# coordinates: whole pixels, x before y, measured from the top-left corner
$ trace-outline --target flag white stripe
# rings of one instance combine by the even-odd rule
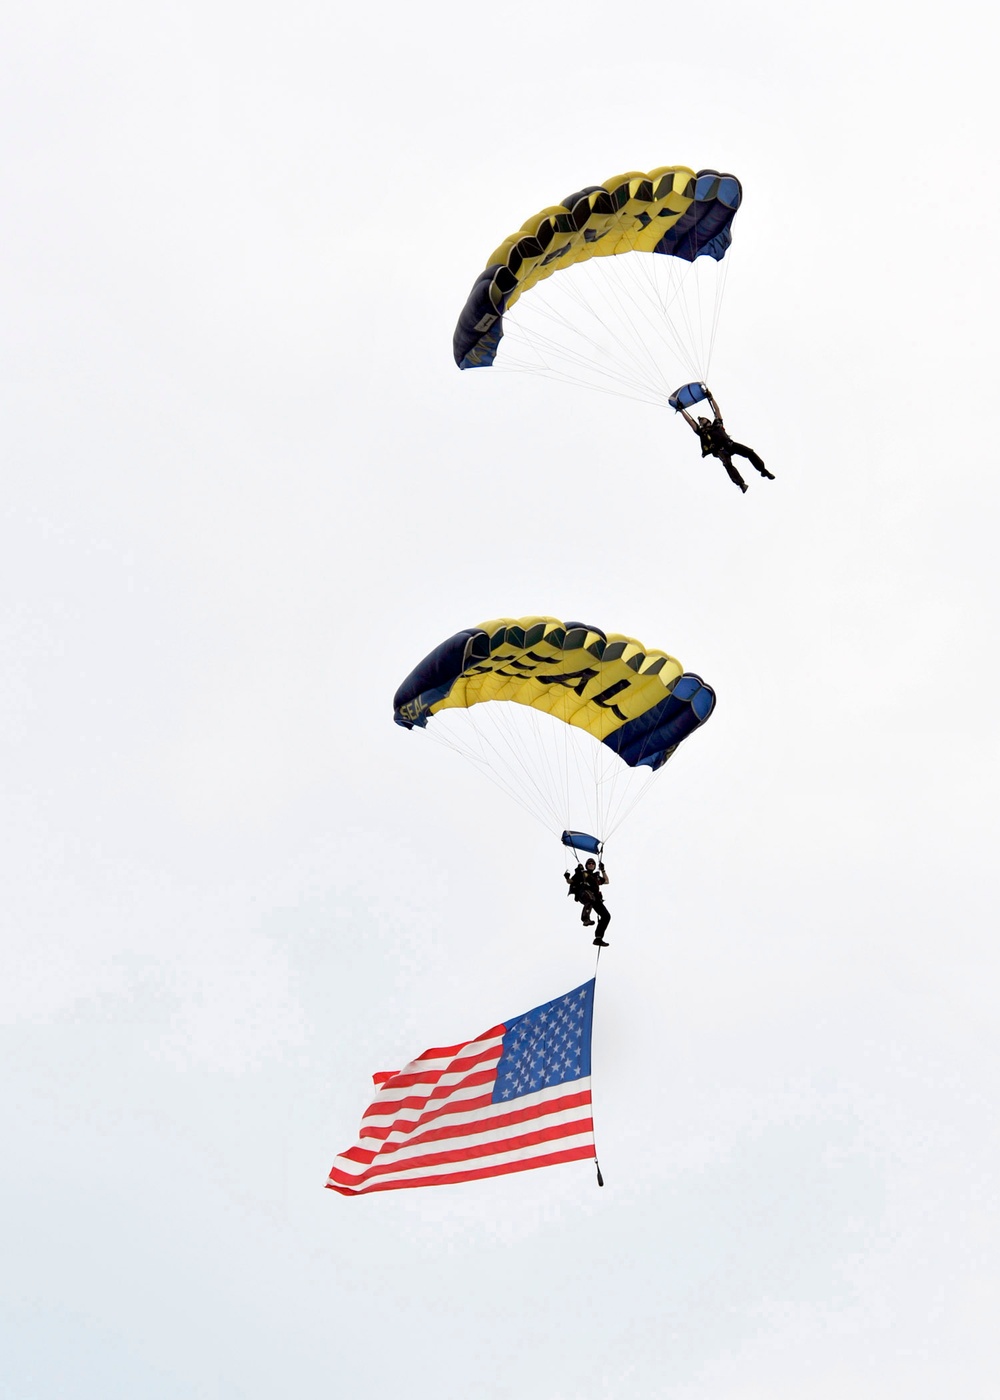
[[[420,1122],[425,1116],[442,1114],[450,1105],[491,1095],[493,1086],[488,1082],[455,1090],[439,1100],[427,1099],[421,1104],[403,1108],[388,1106],[385,1113],[374,1114],[369,1111],[362,1121],[362,1136],[368,1129],[388,1127],[397,1122],[414,1124]]]
[[[418,1181],[422,1178],[462,1174],[472,1170],[487,1170],[516,1161],[528,1161],[557,1152],[564,1152],[576,1147],[594,1148],[594,1136],[592,1127],[587,1127],[578,1134],[561,1137],[557,1139],[480,1158],[469,1158],[456,1162],[432,1161],[421,1166],[395,1172],[380,1172],[368,1182],[362,1181],[358,1184],[362,1190],[368,1185],[381,1185],[397,1181]],[[338,1157],[333,1169],[339,1174],[363,1177],[368,1168],[357,1171],[357,1164],[346,1162]],[[352,1181],[337,1179],[335,1185],[352,1186]]]
[[[418,1158],[448,1153],[467,1146],[518,1139],[534,1132],[545,1130],[550,1125],[559,1125],[589,1119],[592,1110],[589,1100],[584,1104],[557,1111],[541,1112],[538,1116],[494,1129],[427,1142],[409,1144],[385,1154],[385,1162],[403,1163],[409,1158]],[[568,1093],[590,1092],[590,1077],[584,1077],[566,1086],[558,1086],[529,1095],[510,1104],[487,1105],[484,1109],[465,1116],[468,1120],[467,1127],[479,1122],[488,1123],[492,1119],[522,1107],[543,1108],[545,1103],[555,1100]],[[365,1163],[339,1157],[335,1164],[351,1175],[363,1174],[370,1166],[377,1165],[383,1157],[381,1141],[376,1148],[360,1142],[359,1148],[373,1156]]]
[[[457,1070],[440,1074],[436,1079],[420,1080],[406,1085],[400,1084],[395,1080],[387,1082],[379,1091],[371,1106],[403,1101],[409,1098],[435,1096],[440,1097],[442,1088],[448,1088],[460,1084],[471,1075],[491,1074],[495,1070],[502,1056],[498,1046],[494,1056]]]
[[[386,1152],[381,1144],[373,1159],[374,1163],[382,1159],[402,1163],[411,1158],[418,1158],[437,1153],[449,1153],[492,1143],[517,1139],[533,1132],[545,1130],[590,1117],[590,1105],[586,1104],[559,1111],[547,1113],[543,1116],[474,1133],[421,1142],[408,1143],[404,1146]]]
[[[502,1047],[503,1035],[499,1033],[495,1036],[490,1036],[457,1048],[454,1053],[447,1056],[432,1058],[419,1057],[408,1063],[402,1069],[391,1071],[393,1077],[426,1072],[432,1074],[451,1065],[458,1059],[474,1058],[488,1050]],[[379,1092],[386,1087],[380,1086]]]
[[[541,1105],[568,1095],[590,1090],[591,1077],[587,1076],[518,1097],[489,1104],[461,1113],[449,1113],[427,1118],[427,1127],[442,1125],[460,1126],[497,1117],[507,1113]],[[377,1140],[389,1144],[408,1136],[412,1129],[400,1128]],[[413,1110],[413,1123],[417,1123],[426,1109]],[[476,1086],[479,1094],[486,1093],[490,1088],[486,1086]],[[376,1120],[365,1119],[366,1127]],[[405,1115],[401,1113],[395,1116],[402,1119]],[[458,1098],[457,1093],[449,1102]]]

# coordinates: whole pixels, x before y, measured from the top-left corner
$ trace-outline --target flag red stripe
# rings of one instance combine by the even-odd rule
[[[395,1131],[406,1131],[407,1125],[418,1128],[439,1118],[457,1113],[472,1111],[488,1106],[492,1099],[492,1089],[488,1084],[487,1091],[480,1095],[438,1105],[432,1110],[413,1118],[398,1119],[384,1127],[363,1126],[359,1134],[360,1139],[364,1141],[380,1141],[386,1139]]]
[[[331,1179],[326,1183],[326,1187],[346,1196],[354,1196],[395,1189],[402,1189],[465,1182],[579,1160],[594,1160],[594,1146],[590,1144],[566,1149],[539,1157],[435,1176],[423,1176],[416,1179],[382,1183],[376,1182],[360,1189],[340,1186]]]
[[[410,1066],[394,1075],[386,1083],[399,1088],[410,1087],[415,1084],[437,1084],[442,1077],[460,1072],[487,1061],[495,1064],[499,1062],[502,1048],[501,1043],[493,1043],[479,1050],[476,1054],[453,1058],[446,1063],[434,1068],[429,1067],[410,1071]]]
[[[418,1108],[427,1104],[438,1104],[463,1089],[485,1084],[491,1085],[495,1082],[496,1072],[496,1062],[486,1068],[477,1070],[456,1083],[439,1086],[427,1093],[396,1099],[392,1098],[377,1100],[366,1109],[361,1122],[370,1117],[384,1117],[388,1114],[403,1109]]]
[[[351,1181],[356,1185],[374,1177],[401,1172],[416,1172],[425,1167],[500,1155],[586,1132],[593,1133],[593,1119],[589,1115],[569,1123],[554,1125],[531,1132],[493,1142],[467,1146],[450,1151],[444,1150],[399,1162],[374,1160],[365,1172],[355,1176],[341,1172],[334,1164],[329,1179],[337,1178],[343,1181]]]
[[[586,1090],[558,1098],[491,1116],[485,1116],[472,1122],[456,1124],[446,1124],[410,1134],[395,1143],[384,1143],[378,1154],[384,1157],[402,1148],[422,1143],[445,1140],[449,1138],[471,1136],[477,1133],[488,1132],[539,1119],[551,1114],[563,1112],[579,1107],[589,1107],[591,1100],[590,1090]]]
[[[381,1139],[394,1131],[403,1131],[438,1115],[466,1110],[491,1101],[492,1089],[495,1079],[495,1070],[491,1069],[469,1077],[468,1079],[447,1089],[448,1098],[413,1098],[380,1106],[382,1117],[389,1111],[398,1111],[399,1115],[390,1122],[379,1125],[365,1122],[370,1114],[374,1115],[377,1106],[373,1105],[362,1120],[360,1138],[376,1137]],[[456,1099],[452,1096],[459,1090],[481,1087],[485,1088],[485,1093]],[[425,1109],[415,1117],[404,1115],[401,1110],[416,1110]]]
[[[370,1161],[411,1145],[454,1137],[466,1137],[537,1119],[589,1105],[590,1089],[500,1113],[484,1115],[469,1122],[426,1127],[425,1122],[432,1123],[446,1114],[478,1112],[494,1106],[489,1095],[448,1105],[446,1109],[415,1120],[407,1120],[416,1130],[407,1131],[395,1144],[384,1141],[393,1130],[389,1127],[382,1132],[371,1130],[361,1135],[363,1140],[383,1143],[376,1147],[357,1145],[340,1153],[341,1157],[360,1162]]]

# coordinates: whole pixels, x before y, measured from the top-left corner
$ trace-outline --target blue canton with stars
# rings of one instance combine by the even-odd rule
[[[508,1102],[522,1096],[590,1075],[592,1015],[595,978],[575,990],[504,1023],[506,1027],[492,1098],[493,1103]]]

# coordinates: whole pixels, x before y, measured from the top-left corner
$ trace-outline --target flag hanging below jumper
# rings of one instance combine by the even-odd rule
[[[468,1043],[426,1051],[400,1071],[375,1074],[378,1093],[362,1119],[359,1142],[336,1159],[326,1184],[343,1195],[462,1182],[571,1161],[595,1159],[590,1074],[594,978],[573,991],[496,1026]]]

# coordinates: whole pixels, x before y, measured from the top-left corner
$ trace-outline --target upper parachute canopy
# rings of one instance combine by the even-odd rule
[[[449,707],[470,707],[486,701],[507,701],[531,707],[586,731],[620,757],[629,767],[646,766],[654,770],[666,762],[678,745],[710,716],[715,703],[715,692],[696,675],[684,673],[679,662],[665,652],[647,649],[635,639],[577,622],[562,622],[550,617],[493,620],[454,634],[425,657],[400,686],[394,698],[394,721],[407,728],[424,727],[430,717]]]
[[[731,243],[730,227],[742,197],[740,181],[731,175],[678,166],[660,167],[648,173],[628,172],[568,196],[560,205],[547,207],[525,222],[520,231],[504,240],[480,273],[459,318],[454,337],[454,358],[461,369],[492,366],[503,331],[503,315],[524,291],[561,268],[595,257],[638,251],[666,254],[691,262],[704,255],[720,261]]]

